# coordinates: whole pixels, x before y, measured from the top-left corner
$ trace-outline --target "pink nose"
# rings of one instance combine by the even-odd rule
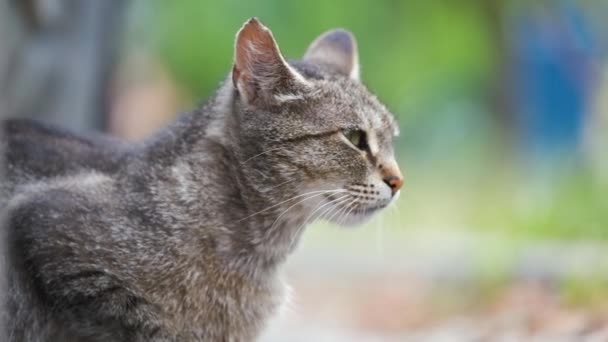
[[[403,183],[403,178],[401,177],[396,176],[392,175],[384,179],[384,182],[391,188],[392,194],[393,196],[402,187]]]

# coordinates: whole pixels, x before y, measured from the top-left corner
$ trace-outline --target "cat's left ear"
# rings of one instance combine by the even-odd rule
[[[327,32],[318,37],[309,47],[304,57],[305,61],[326,65],[341,74],[355,80],[359,80],[359,61],[356,40],[351,32],[341,29],[335,29]]]
[[[288,64],[282,56],[270,30],[254,17],[246,22],[237,35],[235,47],[235,59],[232,74],[232,82],[245,103],[258,106],[271,104],[285,96],[296,96],[301,91],[308,87],[308,81]]]

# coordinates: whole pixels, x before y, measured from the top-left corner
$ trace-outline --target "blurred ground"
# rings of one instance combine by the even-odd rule
[[[526,243],[501,256],[510,270],[499,275],[488,273],[477,254],[499,245],[500,237],[467,235],[461,232],[420,234],[407,240],[373,241],[384,237],[375,237],[374,226],[364,228],[366,232],[353,231],[323,232],[327,227],[316,227],[308,241],[316,240],[314,244],[305,244],[289,263],[287,277],[292,289],[291,301],[287,308],[271,326],[262,341],[517,341],[608,341],[608,303],[603,296],[591,297],[593,292],[590,288],[578,289],[573,285],[574,279],[595,277],[608,267],[608,246],[591,242],[573,244],[561,242]],[[335,241],[330,234],[342,234],[342,241],[332,248],[329,242],[318,245],[319,236],[324,235]]]

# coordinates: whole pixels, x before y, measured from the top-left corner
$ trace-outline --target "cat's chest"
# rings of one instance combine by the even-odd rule
[[[199,275],[199,279],[194,279],[177,285],[172,293],[161,300],[162,316],[165,324],[175,330],[176,335],[191,338],[195,340],[209,340],[220,337],[224,338],[228,336],[230,341],[241,341],[254,340],[266,321],[283,301],[285,291],[283,283],[273,276],[262,280],[256,280],[234,275],[225,274],[210,278]]]

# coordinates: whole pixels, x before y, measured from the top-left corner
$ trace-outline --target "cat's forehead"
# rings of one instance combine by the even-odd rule
[[[359,109],[356,113],[362,118],[366,124],[368,129],[378,131],[385,131],[386,134],[394,135],[398,134],[398,127],[393,115],[386,107],[386,106],[379,101],[376,96],[369,92],[365,87],[361,85],[362,90],[357,98],[361,100],[361,105]]]
[[[302,93],[282,93],[274,97],[280,102],[279,111],[290,113],[289,120],[283,120],[284,116],[275,116],[265,117],[266,127],[270,129],[281,128],[282,134],[292,137],[294,136],[311,135],[343,129],[361,129],[387,138],[396,134],[398,129],[395,119],[385,106],[359,81],[346,77],[320,65],[299,61],[291,61],[290,65],[307,80],[308,85]],[[276,119],[275,124],[269,124]]]
[[[335,106],[336,112],[347,110],[353,111],[349,114],[357,115],[358,123],[367,126],[364,128],[379,130],[390,130],[394,134],[398,134],[398,128],[395,120],[393,116],[383,104],[359,81],[348,78],[334,72],[330,69],[317,64],[308,63],[304,61],[293,61],[289,63],[307,79],[315,85],[317,93],[321,100],[327,104]],[[352,115],[349,119],[353,119]]]
[[[317,90],[325,108],[341,117],[345,126],[353,125],[366,130],[381,132],[383,134],[394,135],[398,134],[398,128],[395,120],[393,116],[385,106],[364,86],[360,82],[344,78],[320,80],[316,82]]]

